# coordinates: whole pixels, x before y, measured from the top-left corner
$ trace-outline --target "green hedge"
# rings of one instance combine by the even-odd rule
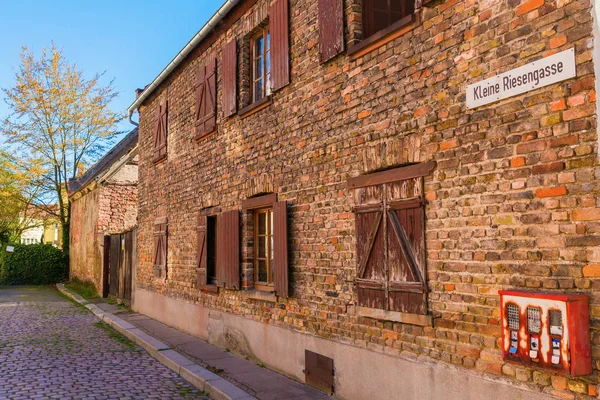
[[[34,244],[28,245],[14,244],[14,252],[7,252],[5,244],[0,251],[0,284],[11,285],[31,284],[36,285],[52,284],[64,281],[68,279],[68,261],[62,250],[56,248],[51,245],[45,244]]]

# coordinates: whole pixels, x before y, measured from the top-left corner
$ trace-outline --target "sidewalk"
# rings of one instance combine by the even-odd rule
[[[330,397],[305,385],[213,346],[205,341],[179,331],[144,315],[108,303],[101,299],[86,300],[77,295],[66,290],[63,285],[57,285],[59,290],[85,306],[97,316],[134,342],[144,348],[153,356],[198,388],[205,391],[214,399],[248,400],[256,398],[262,400],[289,400],[312,399],[319,400],[330,399]]]

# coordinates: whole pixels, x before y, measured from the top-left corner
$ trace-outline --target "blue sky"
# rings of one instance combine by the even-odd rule
[[[72,1],[20,0],[3,2],[0,18],[0,87],[5,88],[14,85],[14,71],[18,68],[22,46],[27,46],[38,55],[43,47],[51,47],[52,40],[61,50],[69,63],[76,63],[88,78],[105,70],[104,84],[115,78],[115,86],[121,94],[113,105],[115,111],[126,109],[135,99],[135,89],[150,83],[222,4],[222,0],[145,0],[132,0]],[[5,117],[8,111],[2,96],[0,103],[0,117]],[[129,130],[134,127],[126,121],[119,126],[123,130]]]

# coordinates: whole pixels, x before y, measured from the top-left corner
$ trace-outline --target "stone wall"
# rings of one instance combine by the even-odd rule
[[[239,43],[267,17],[268,1],[259,0],[204,53],[188,58],[140,108],[139,145],[139,259],[136,284],[139,288],[260,322],[391,355],[417,358],[424,362],[452,364],[490,376],[499,376],[531,389],[566,398],[597,396],[597,370],[600,366],[600,297],[595,292],[600,286],[600,211],[595,104],[591,0],[434,1],[418,12],[419,18],[396,39],[365,54],[350,56],[345,53],[324,64],[319,64],[317,1],[290,0],[291,83],[273,95],[273,104],[250,116],[224,118],[221,107],[221,50],[235,36]],[[426,214],[427,281],[430,291],[428,306],[434,322],[430,327],[387,322],[355,315],[356,243],[352,192],[345,186],[348,178],[376,170],[431,160],[438,162],[433,174],[425,178]],[[215,205],[224,210],[241,209],[242,199],[270,190],[291,205],[289,221],[291,297],[273,302],[248,298],[243,291],[222,290],[217,295],[196,290],[196,220],[200,209]],[[501,361],[499,290],[510,288],[589,293],[594,375],[574,379]],[[469,111],[465,109],[465,86],[567,48],[575,48],[578,77]],[[218,133],[194,142],[194,80],[196,69],[217,54]],[[153,279],[153,221],[164,213],[168,218],[168,279]],[[156,108],[161,97],[169,100],[167,161],[155,165],[152,161]],[[360,38],[360,1],[346,0],[346,46]],[[246,213],[242,218],[242,254],[247,256],[251,240]],[[250,283],[248,262],[242,262],[242,283]]]

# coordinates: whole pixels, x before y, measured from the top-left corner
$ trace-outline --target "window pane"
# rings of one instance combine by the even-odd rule
[[[207,218],[207,229],[206,233],[207,247],[207,268],[206,272],[207,276],[207,282],[210,284],[216,284],[216,217],[211,216]]]
[[[261,282],[267,283],[267,276],[268,278],[267,270],[267,266],[266,261],[262,260],[261,260],[259,261],[258,262],[258,281]]]
[[[387,11],[388,5],[388,0],[371,0],[372,7],[374,10],[381,11]],[[396,3],[391,7],[393,8],[397,7],[401,7],[402,3],[402,1],[394,0],[390,0],[391,3]]]
[[[267,238],[265,236],[262,236],[258,237],[258,251],[257,253],[259,258],[266,258],[267,256],[267,245],[266,247],[267,242]]]
[[[258,214],[258,234],[261,235],[265,235],[267,232],[267,213],[263,212]]]
[[[389,22],[389,17],[387,12],[385,11],[374,10],[373,13],[373,26],[374,32],[384,29],[390,25]]]
[[[254,78],[255,80],[263,76],[264,72],[263,70],[264,66],[264,57],[260,57],[255,60],[254,71]]]
[[[266,38],[266,51],[270,50],[270,31],[267,31]]]
[[[271,62],[270,51],[268,52],[267,53],[265,57],[266,59],[266,72],[269,73],[270,73],[271,69]]]
[[[275,282],[274,281],[274,262],[272,259],[270,262],[270,279],[269,283]]]
[[[259,100],[263,98],[263,92],[264,88],[263,85],[263,81],[261,78],[260,80],[255,82],[254,85],[254,101]]]
[[[263,54],[264,52],[264,41],[262,36],[258,38],[257,38],[255,42],[255,56],[259,56]]]

